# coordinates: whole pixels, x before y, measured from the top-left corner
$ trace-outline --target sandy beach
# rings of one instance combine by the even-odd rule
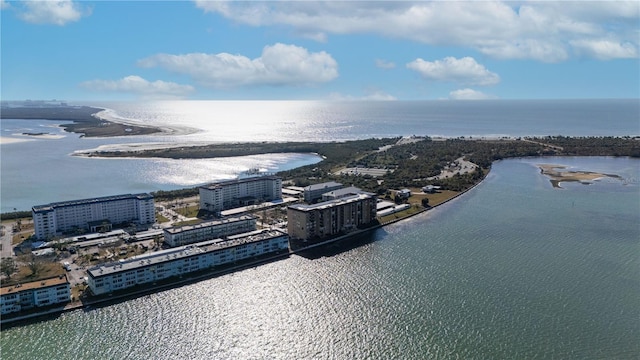
[[[112,109],[103,109],[93,115],[94,117],[103,121],[130,126],[147,127],[150,126],[138,120],[118,116]],[[203,130],[184,126],[164,126],[154,125],[154,128],[158,129],[161,134],[166,135],[188,135],[202,131]]]
[[[100,152],[126,152],[139,151],[154,150],[178,148],[201,146],[210,145],[213,143],[209,142],[183,142],[161,143],[154,143],[151,142],[147,143],[131,143],[111,144],[101,145],[95,148],[73,151],[72,156],[89,157],[100,157]]]

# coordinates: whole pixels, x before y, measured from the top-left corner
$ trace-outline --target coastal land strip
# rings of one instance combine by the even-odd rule
[[[0,119],[41,120],[59,121],[64,123],[60,125],[67,132],[79,133],[86,137],[105,137],[139,135],[149,135],[163,132],[163,128],[110,121],[98,116],[104,109],[86,106],[71,106],[13,107],[3,106],[0,112]]]

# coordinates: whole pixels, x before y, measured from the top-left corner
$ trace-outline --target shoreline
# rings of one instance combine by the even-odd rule
[[[81,309],[87,311],[93,307],[99,307],[121,302],[183,286],[242,270],[277,261],[294,255],[305,256],[301,254],[321,247],[349,240],[375,231],[388,225],[412,218],[460,198],[483,183],[490,173],[492,166],[487,171],[481,179],[471,186],[448,199],[436,205],[426,208],[422,207],[413,213],[407,214],[401,217],[384,222],[337,237],[310,244],[299,248],[289,245],[289,250],[278,254],[266,254],[261,257],[236,264],[226,266],[201,273],[197,273],[192,276],[187,275],[182,278],[177,278],[154,287],[106,296],[97,297],[84,302],[78,301],[68,303],[64,306],[49,308],[39,312],[35,312],[8,318],[0,318],[0,325],[20,326],[22,322],[36,321],[53,319],[63,313]],[[368,242],[352,244],[344,242],[345,249],[340,252],[358,247]],[[544,164],[555,168],[562,165]]]
[[[1,318],[0,325],[20,326],[20,322],[40,319],[45,320],[56,317],[64,313],[82,309],[86,310],[95,306],[107,306],[111,303],[125,302],[143,296],[157,293],[235,272],[277,261],[295,255],[305,252],[367,234],[391,224],[412,218],[419,214],[422,214],[459,198],[482,183],[486,178],[490,171],[489,171],[474,185],[437,205],[426,208],[422,208],[415,212],[383,223],[379,223],[364,229],[360,229],[350,233],[315,243],[309,244],[303,247],[293,249],[290,242],[288,251],[278,254],[268,254],[258,259],[207,272],[183,279],[182,277],[158,286],[135,291],[131,291],[116,295],[96,297],[85,302],[77,301],[69,303],[64,306],[47,309],[41,312],[12,317],[7,319]]]
[[[67,132],[81,134],[81,137],[113,137],[138,135],[169,134],[175,132],[170,129],[164,129],[159,127],[130,123],[123,121],[115,121],[100,115],[108,109],[86,106],[48,106],[46,107],[3,107],[0,113],[0,119],[33,120],[41,120],[58,121],[63,122],[59,125]]]

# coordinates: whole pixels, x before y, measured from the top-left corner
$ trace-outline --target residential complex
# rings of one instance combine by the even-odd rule
[[[180,246],[222,237],[256,230],[256,220],[253,216],[245,215],[241,216],[209,221],[193,225],[167,228],[164,229],[164,242],[173,247]]]
[[[291,240],[299,240],[306,241],[327,238],[333,236],[350,232],[360,227],[363,227],[373,222],[376,218],[376,198],[366,193],[361,193],[311,205],[301,204],[295,204],[288,207],[287,215],[288,219],[288,232]]]
[[[126,260],[97,266],[87,270],[89,288],[94,295],[101,295],[133,287],[137,285],[152,283],[221,265],[227,264],[261,255],[289,250],[289,239],[286,233],[278,230],[258,230],[252,232],[229,236],[226,240],[217,239],[141,255]]]
[[[262,176],[260,177],[253,177],[228,181],[201,186],[199,189],[200,201],[200,209],[216,213],[231,208],[256,204],[262,202],[270,201],[282,198],[282,178],[275,176]]]
[[[69,282],[65,274],[57,277],[9,286],[0,288],[0,302],[1,314],[3,315],[33,308],[65,303],[69,302],[71,294]]]
[[[375,196],[375,193],[366,192],[359,188],[351,186],[351,187],[342,188],[330,191],[322,194],[322,201],[326,201],[333,200],[353,195],[360,194],[366,194],[371,196]]]
[[[342,188],[344,186],[340,183],[330,181],[332,182],[328,182],[310,185],[304,188],[304,200],[308,203],[312,203],[322,198],[322,195],[325,193]]]
[[[46,239],[74,229],[84,229],[92,232],[112,230],[110,225],[129,222],[140,224],[155,224],[155,211],[153,195],[144,193],[139,194],[129,194],[53,203],[45,205],[33,206],[32,212],[35,230],[35,236],[39,239]]]

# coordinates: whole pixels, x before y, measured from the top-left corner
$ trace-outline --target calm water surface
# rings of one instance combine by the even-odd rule
[[[623,158],[538,158],[497,161],[484,183],[457,200],[409,220],[375,231],[367,244],[341,252],[337,247],[311,257],[298,256],[99,309],[71,312],[51,320],[2,330],[0,341],[3,359],[468,359],[637,359],[640,354],[640,277],[639,270],[640,230],[640,160]],[[574,169],[619,174],[624,180],[604,179],[589,185],[562,183],[563,189],[554,189],[535,165],[543,162],[570,166]]]

